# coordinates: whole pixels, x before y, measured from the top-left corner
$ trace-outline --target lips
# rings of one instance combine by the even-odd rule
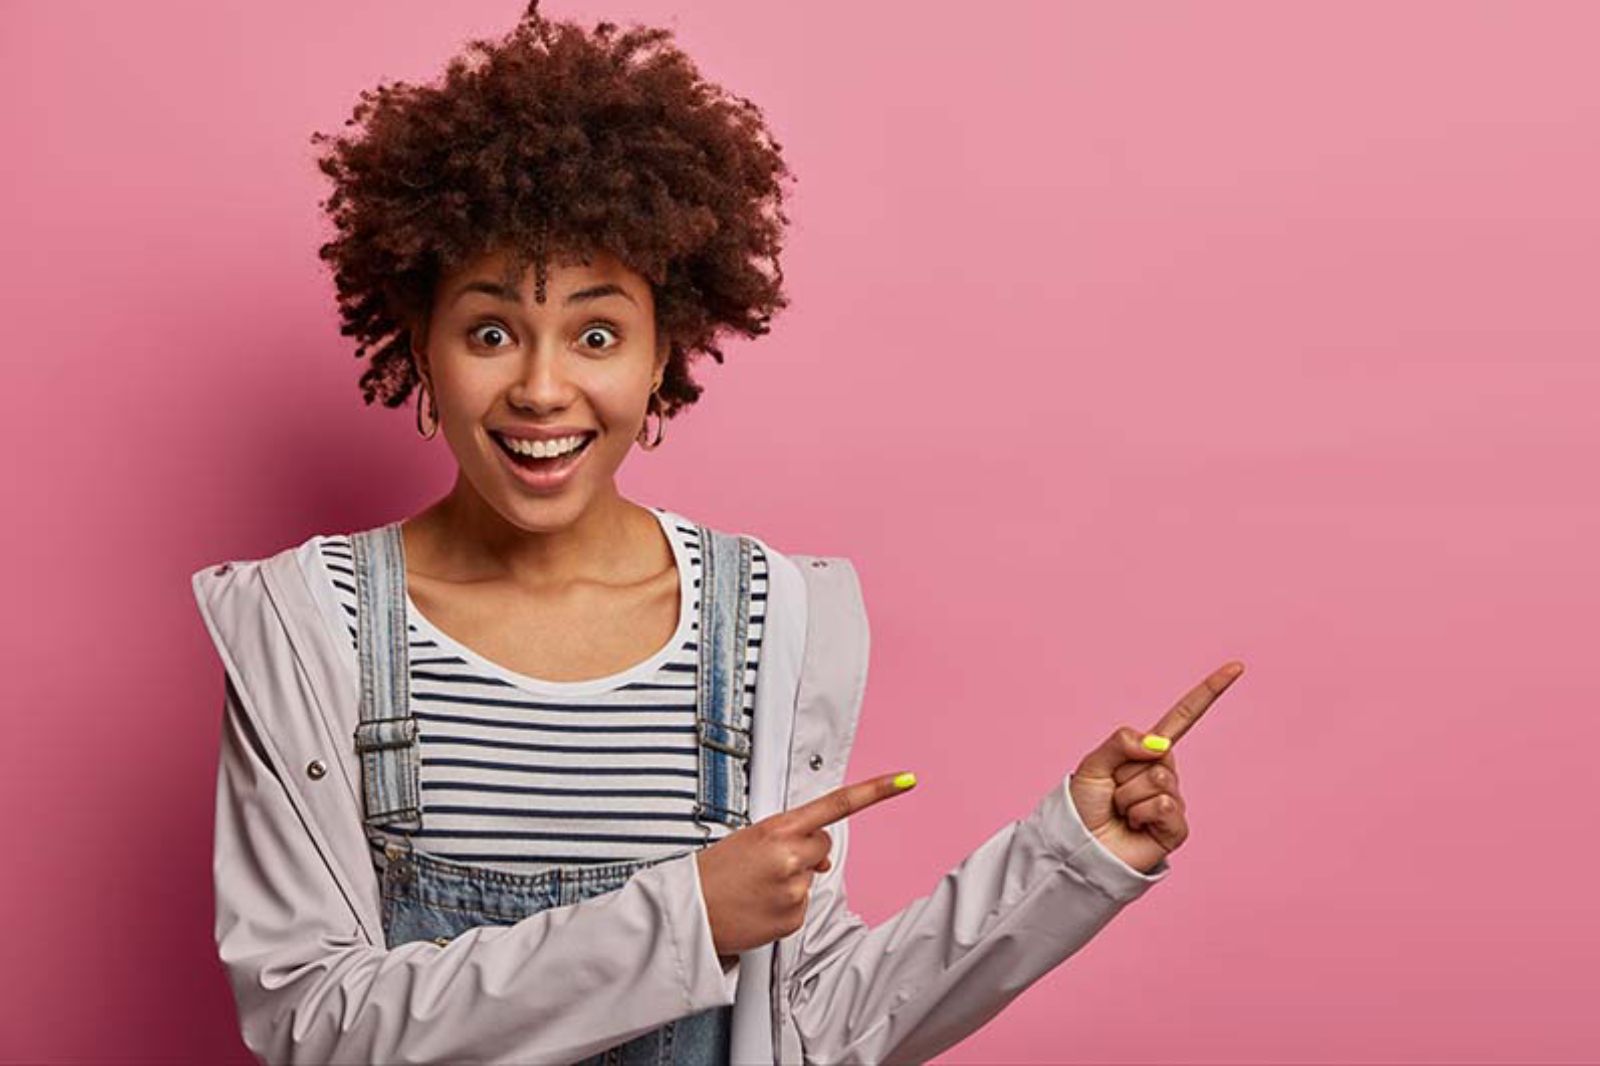
[[[589,446],[598,434],[589,433],[577,449],[554,459],[538,459],[521,455],[510,450],[497,432],[491,432],[503,461],[514,478],[530,489],[541,492],[557,491],[570,479],[574,472],[585,460]]]
[[[576,436],[593,436],[598,432],[590,428],[576,426],[543,428],[530,426],[522,427],[511,426],[502,428],[489,427],[489,433],[510,439],[531,441],[542,440],[547,441]]]

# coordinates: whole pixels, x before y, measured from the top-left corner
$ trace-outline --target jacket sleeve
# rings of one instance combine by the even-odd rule
[[[616,892],[528,916],[514,925],[476,927],[441,946],[427,940],[389,947],[370,945],[240,707],[231,677],[225,691],[214,832],[215,939],[236,1000],[244,1043],[266,1062],[571,1062],[681,1017],[733,1002],[739,966],[725,973],[715,951],[693,854],[641,870]]]
[[[1000,829],[942,878],[933,891],[873,928],[847,908],[843,876],[849,819],[829,827],[839,844],[833,867],[815,877],[788,996],[807,1062],[836,1063],[924,1062],[976,1031],[1031,984],[1083,946],[1124,907],[1170,872],[1165,858],[1147,874],[1134,869],[1101,845],[1083,825],[1067,792],[1068,776],[1024,817]]]

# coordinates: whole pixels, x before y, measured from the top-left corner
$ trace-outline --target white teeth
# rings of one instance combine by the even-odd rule
[[[500,440],[511,450],[524,455],[539,458],[547,458],[571,452],[581,445],[586,438],[582,435],[572,436],[546,441],[531,441],[498,434]]]

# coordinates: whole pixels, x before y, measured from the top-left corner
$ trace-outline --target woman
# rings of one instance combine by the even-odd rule
[[[700,397],[687,363],[726,329],[759,336],[782,305],[780,178],[788,173],[754,106],[706,84],[661,30],[582,29],[539,17],[536,1],[505,42],[475,42],[438,88],[387,87],[357,108],[363,135],[335,142],[321,164],[337,185],[328,205],[340,234],[321,251],[334,267],[346,327],[371,353],[365,395],[394,407],[416,389],[419,433],[443,437],[461,468],[451,492],[417,516],[354,533],[317,536],[266,559],[221,563],[193,575],[196,599],[227,669],[216,825],[216,935],[249,1047],[266,1061],[751,1062],[922,1060],[960,1041],[1167,874],[1165,858],[1187,835],[1170,746],[1238,672],[1219,670],[1159,723],[1150,749],[1122,727],[1022,819],[999,830],[923,897],[874,928],[848,910],[842,881],[849,815],[915,784],[909,773],[842,783],[865,681],[868,627],[849,561],[790,554],[621,497],[614,476],[634,445],[658,447],[666,418]]]

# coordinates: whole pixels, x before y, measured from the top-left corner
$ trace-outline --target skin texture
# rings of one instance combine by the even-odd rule
[[[1132,867],[1146,873],[1187,840],[1189,832],[1185,806],[1179,790],[1175,750],[1178,742],[1200,719],[1216,698],[1226,691],[1244,670],[1243,663],[1229,662],[1211,673],[1168,710],[1147,734],[1169,738],[1171,745],[1165,753],[1148,750],[1140,741],[1147,733],[1123,725],[1080,762],[1068,782],[1072,800],[1086,828],[1107,848]]]
[[[788,935],[802,928],[813,876],[830,868],[831,836],[824,827],[908,790],[894,784],[895,773],[888,773],[834,789],[801,806],[785,810],[737,830],[696,854],[715,946],[725,965],[742,952]]]
[[[496,251],[443,278],[426,322],[417,324],[413,349],[419,375],[427,383],[440,430],[460,469],[448,495],[401,525],[417,604],[461,619],[452,635],[475,618],[494,622],[480,631],[486,643],[520,633],[519,647],[541,644],[516,625],[517,612],[537,605],[555,631],[561,618],[629,617],[640,604],[657,600],[676,618],[677,579],[669,545],[649,510],[619,495],[614,474],[638,441],[652,390],[661,382],[666,356],[654,330],[651,286],[612,255],[594,252],[585,264],[572,255],[554,256],[544,297],[536,293],[531,270],[508,272],[508,256]],[[535,427],[573,426],[598,432],[574,477],[555,494],[534,493],[507,471],[489,430],[512,425]],[[516,299],[457,289],[469,281],[491,282],[514,290]],[[622,292],[568,303],[578,291],[610,283]],[[641,660],[663,642],[620,664]],[[573,647],[589,647],[593,640],[576,640]]]

